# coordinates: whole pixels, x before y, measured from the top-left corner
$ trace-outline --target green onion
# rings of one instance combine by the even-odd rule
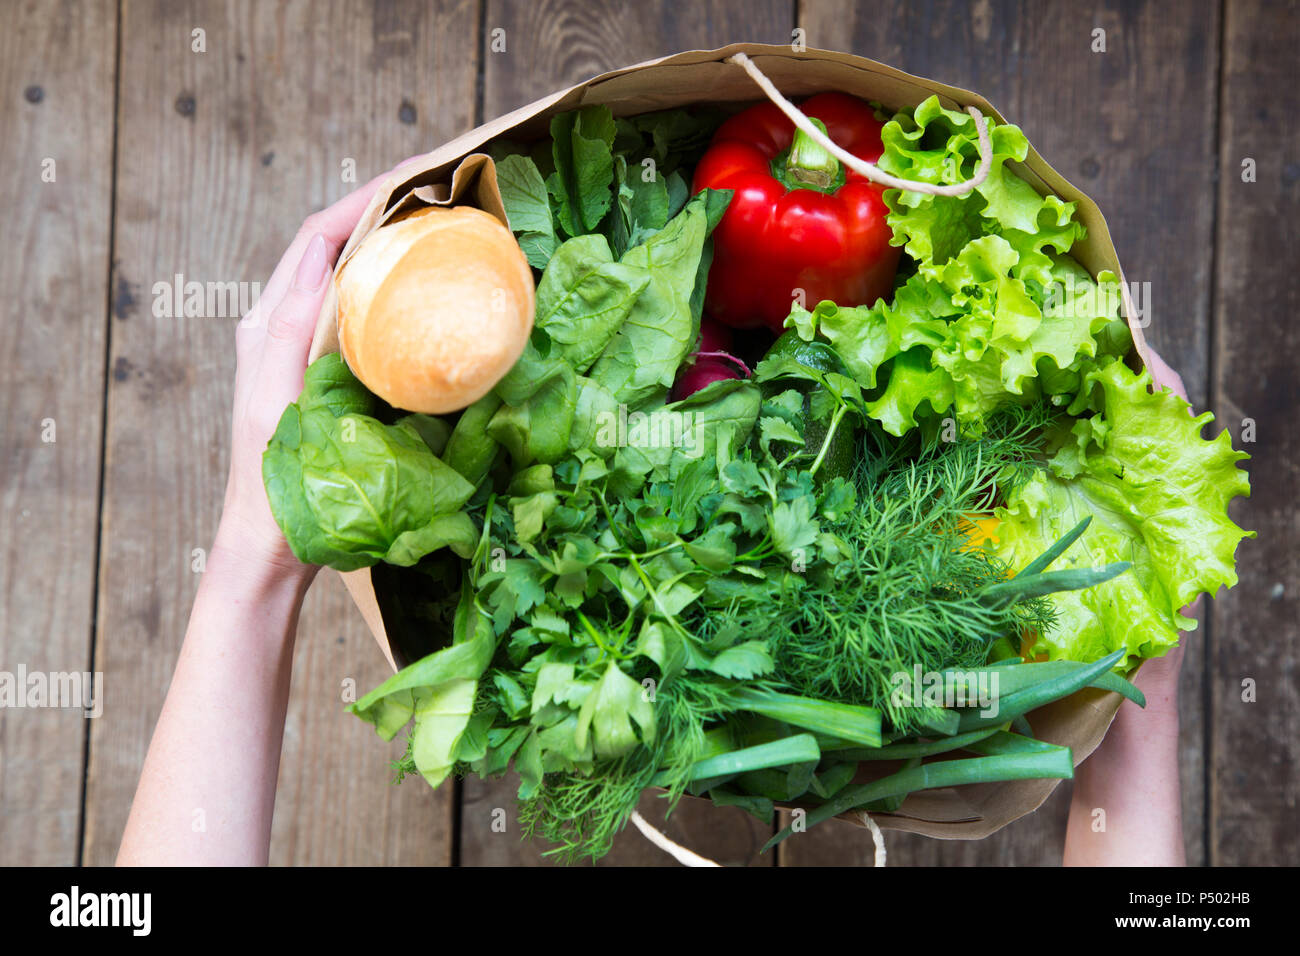
[[[1002,662],[976,671],[984,670],[997,675],[999,695],[1009,695],[1047,679],[1077,672],[1079,668],[1090,666],[1086,663],[1063,660],[1005,666]],[[1111,671],[1107,671],[1088,683],[1088,686],[1118,693],[1141,706],[1145,706],[1145,697],[1132,683]],[[950,680],[972,673],[966,670],[950,669],[942,672],[946,687]]]
[[[1018,573],[1015,577],[1031,577],[1044,571],[1079,538],[1091,522],[1093,516],[1089,515],[1084,518],[1072,529],[1063,536],[1044,552],[1028,564]]]
[[[1019,575],[1009,580],[988,586],[981,594],[981,600],[987,607],[995,608],[1007,607],[1014,603],[1062,591],[1085,589],[1102,583],[1128,570],[1132,565],[1128,562],[1116,562],[1097,568],[1084,568],[1045,572],[1030,576]]]
[[[705,758],[694,763],[689,769],[687,779],[692,781],[718,777],[728,777],[751,771],[820,760],[821,755],[815,739],[812,734],[798,734],[783,739]],[[656,775],[650,783],[655,786],[664,786],[678,778],[665,771]]]
[[[908,769],[871,783],[851,788],[827,803],[808,812],[805,822],[806,827],[811,827],[839,814],[878,800],[926,789],[1022,779],[1054,778],[1069,779],[1074,775],[1071,753],[1068,748],[1060,747],[1044,753],[1012,754],[935,762]],[[761,851],[766,851],[794,834],[793,827],[786,827],[765,844]]]
[[[733,699],[741,708],[805,729],[821,733],[864,746],[875,747],[881,744],[881,712],[873,708],[838,703],[749,688],[741,688],[734,692]]]
[[[987,756],[1033,753],[1045,753],[1063,749],[1056,745],[1018,734],[1003,731],[999,731],[967,747],[970,751]]]
[[[905,743],[891,743],[879,748],[862,748],[843,751],[835,753],[836,759],[853,760],[861,762],[908,759],[914,757],[925,757],[960,749],[969,749],[969,745],[998,733],[997,728],[988,728],[930,741],[921,741]]]
[[[1018,717],[1043,705],[1067,696],[1084,687],[1111,669],[1125,654],[1125,650],[1119,650],[1092,664],[1082,665],[1068,673],[1048,675],[1046,680],[1039,681],[999,699],[996,714],[984,716],[974,709],[963,713],[960,724],[960,733],[988,727],[1004,725]]]

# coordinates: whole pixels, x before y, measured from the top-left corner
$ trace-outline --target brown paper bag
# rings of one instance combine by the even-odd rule
[[[609,72],[545,97],[483,125],[432,151],[417,168],[381,185],[339,257],[342,265],[361,241],[393,215],[415,204],[472,204],[506,221],[492,160],[478,151],[499,135],[525,141],[545,134],[553,114],[589,105],[608,105],[617,117],[700,103],[744,103],[761,99],[763,94],[740,66],[724,61],[735,53],[745,52],[787,98],[833,90],[880,102],[888,109],[915,106],[935,93],[950,110],[973,106],[1002,123],[1003,116],[976,93],[905,73],[869,59],[842,53],[740,42],[717,50],[686,52]],[[947,839],[981,839],[1040,806],[1060,782],[1049,779],[973,785],[920,792],[909,796],[895,814],[871,814],[879,826]],[[1052,193],[1077,204],[1077,216],[1087,228],[1087,238],[1073,249],[1074,256],[1094,275],[1107,269],[1119,277],[1138,359],[1145,364],[1159,364],[1150,358],[1105,221],[1095,203],[1048,165],[1031,146],[1026,161],[1013,169],[1042,194]],[[1071,748],[1076,766],[1091,754],[1103,737],[1122,700],[1117,694],[1087,689],[1035,711],[1028,718],[1038,738]],[[369,568],[341,575],[390,665],[407,664],[390,644]],[[338,350],[335,303],[332,291],[320,314],[309,359]],[[844,817],[861,825],[857,814]]]

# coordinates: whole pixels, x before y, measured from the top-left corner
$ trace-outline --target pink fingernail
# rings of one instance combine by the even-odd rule
[[[330,271],[330,264],[327,254],[326,243],[322,235],[316,234],[309,242],[295,275],[294,284],[295,290],[301,292],[314,292],[320,289]]]

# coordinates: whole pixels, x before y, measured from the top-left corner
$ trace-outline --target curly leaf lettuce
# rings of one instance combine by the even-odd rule
[[[1100,354],[1098,338],[1103,332],[1114,333],[1105,348],[1126,351],[1130,340],[1118,314],[1121,299],[1115,275],[1105,271],[1095,280],[1068,256],[1053,256],[1046,272],[1049,285],[1027,284],[1015,275],[1019,254],[1003,236],[991,235],[972,240],[930,278],[918,272],[898,289],[891,303],[878,302],[872,307],[843,308],[823,301],[811,314],[797,307],[787,322],[808,338],[819,331],[833,346],[862,388],[881,390],[869,397],[868,411],[890,434],[901,436],[927,418],[936,418],[950,410],[965,429],[977,432],[988,415],[1009,402],[1028,403],[1047,395],[1064,405],[1075,395],[1083,374]]]
[[[1213,415],[1190,416],[1188,403],[1168,390],[1151,391],[1150,372],[1134,373],[1117,359],[1084,375],[1084,387],[1104,413],[1104,428],[1081,419],[1074,428],[1059,427],[1053,437],[1057,448],[1043,471],[1009,493],[1006,507],[999,509],[994,549],[1013,568],[1023,567],[1088,514],[1094,519],[1086,532],[1057,562],[1057,567],[1090,567],[1114,561],[1131,561],[1132,571],[1090,589],[1052,594],[1058,622],[1033,645],[1033,652],[1054,659],[1093,661],[1121,648],[1127,653],[1121,667],[1135,658],[1158,657],[1177,644],[1180,630],[1193,630],[1196,624],[1180,612],[1199,595],[1235,585],[1234,555],[1238,541],[1255,533],[1243,531],[1226,515],[1229,501],[1250,492],[1247,474],[1235,466],[1248,455],[1234,450],[1226,430],[1208,442],[1199,435]]]
[[[1083,226],[1073,220],[1074,204],[1051,195],[1042,196],[1006,164],[1024,161],[1030,144],[1020,129],[1012,124],[995,125],[986,117],[992,150],[991,168],[987,180],[971,193],[952,198],[889,189],[884,196],[892,211],[887,221],[896,234],[894,242],[920,263],[921,274],[933,277],[973,239],[993,232],[1005,238],[1019,256],[1013,273],[1018,280],[1046,285],[1051,263],[1050,252],[1065,253],[1084,235]],[[978,135],[974,118],[965,112],[943,109],[936,96],[928,98],[911,113],[900,113],[883,128],[881,169],[903,178],[940,185],[961,183],[972,177],[978,164]]]

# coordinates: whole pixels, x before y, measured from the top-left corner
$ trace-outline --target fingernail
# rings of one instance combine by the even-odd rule
[[[314,292],[320,289],[329,273],[330,267],[324,237],[317,233],[309,242],[298,267],[294,281],[294,290],[301,292]]]

